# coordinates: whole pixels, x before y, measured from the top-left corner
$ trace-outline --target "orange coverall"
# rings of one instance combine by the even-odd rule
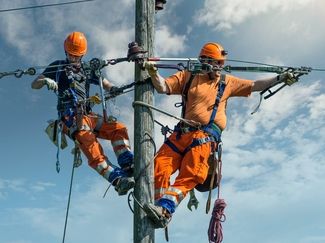
[[[97,115],[93,114],[84,115],[82,119],[82,129],[86,129],[84,130],[76,131],[74,135],[75,138],[78,142],[80,148],[88,159],[88,164],[99,173],[103,175],[110,168],[102,167],[104,162],[105,165],[107,159],[105,155],[102,147],[97,138],[105,139],[110,140],[114,151],[117,158],[126,151],[130,151],[129,139],[127,131],[125,125],[117,121],[113,121],[103,122],[103,118]],[[92,132],[96,129],[96,133]]]
[[[211,152],[211,141],[197,146],[193,147],[184,155],[177,153],[168,145],[164,143],[158,152],[155,158],[155,165],[154,169],[155,175],[155,196],[156,204],[165,208],[172,214],[179,204],[189,191],[193,189],[195,186],[204,182],[207,176],[209,167],[207,162]],[[188,91],[185,115],[185,119],[192,120],[199,122],[203,125],[208,124],[217,95],[220,77],[210,80],[208,75],[200,74],[196,74]],[[225,129],[226,125],[226,106],[228,98],[236,96],[250,96],[253,82],[249,80],[242,79],[226,74],[225,79],[226,86],[220,101],[214,121],[221,131]],[[208,134],[201,130],[185,132],[178,138],[176,130],[168,139],[179,151],[183,151],[192,144],[193,139],[208,137]],[[180,71],[165,80],[171,94],[182,94],[185,84],[190,78],[191,74],[187,71]],[[170,177],[179,169],[179,174],[171,186]]]

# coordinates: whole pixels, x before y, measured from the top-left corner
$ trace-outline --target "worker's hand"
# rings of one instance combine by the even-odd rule
[[[279,75],[279,80],[280,82],[284,82],[285,84],[290,86],[298,81],[299,80],[295,77],[294,77],[293,73],[289,72],[285,72]]]
[[[49,91],[50,90],[56,91],[58,90],[58,86],[56,82],[53,80],[49,78],[46,77],[42,79],[43,85],[46,85]]]
[[[156,65],[156,62],[150,61],[144,61],[143,65],[144,67],[148,72],[150,76],[155,76],[157,73],[158,68],[154,65]]]

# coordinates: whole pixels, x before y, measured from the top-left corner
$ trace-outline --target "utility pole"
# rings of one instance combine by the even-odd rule
[[[134,106],[134,140],[135,162],[134,174],[136,181],[134,192],[134,196],[140,203],[154,202],[154,186],[153,169],[154,147],[153,141],[154,137],[154,120],[152,111],[149,108],[141,106]],[[148,56],[153,56],[154,28],[155,0],[136,0],[136,9],[135,20],[136,24],[135,29],[135,40],[144,50],[148,51]],[[155,243],[154,230],[147,216],[135,201],[134,204],[134,243]],[[154,90],[151,83],[135,86],[135,101],[141,101],[153,105],[154,101]],[[135,81],[143,80],[148,77],[147,73],[143,70],[140,69],[139,65],[135,64]]]

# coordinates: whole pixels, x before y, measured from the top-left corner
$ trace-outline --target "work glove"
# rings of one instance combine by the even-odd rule
[[[123,93],[123,90],[120,88],[116,86],[112,86],[109,91],[110,94],[115,96],[119,95]]]
[[[49,91],[50,90],[57,91],[58,89],[58,87],[57,83],[53,80],[49,78],[46,77],[42,79],[43,83],[43,85],[46,85]]]
[[[154,76],[157,74],[158,68],[154,65],[156,65],[156,62],[150,61],[144,61],[143,65],[144,67],[148,72],[150,76]]]
[[[280,82],[284,82],[286,85],[290,86],[298,81],[298,78],[294,77],[293,73],[291,72],[285,72],[281,74],[278,77]]]

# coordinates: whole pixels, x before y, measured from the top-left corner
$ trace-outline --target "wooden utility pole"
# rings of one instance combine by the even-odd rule
[[[134,191],[134,195],[138,201],[142,203],[153,202],[154,198],[154,189],[153,166],[154,148],[152,139],[154,139],[154,120],[152,111],[145,107],[139,106],[134,106],[134,140],[135,162],[135,176],[136,182]],[[154,28],[155,0],[136,0],[136,15],[135,19],[136,23],[135,32],[135,40],[144,50],[148,51],[148,56],[153,56]],[[154,243],[154,231],[148,218],[146,215],[136,202],[134,202],[134,243]],[[135,101],[141,101],[153,105],[154,101],[153,88],[151,82],[143,85],[137,85],[135,88]],[[140,69],[138,65],[135,65],[135,81],[143,80],[148,77],[146,72]]]

